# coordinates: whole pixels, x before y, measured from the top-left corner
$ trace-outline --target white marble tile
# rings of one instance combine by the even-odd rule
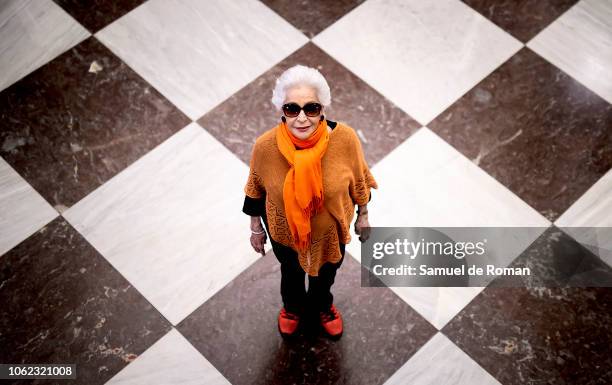
[[[581,0],[527,43],[528,47],[612,104],[612,1],[606,0]]]
[[[60,214],[2,158],[0,156],[0,258],[5,253],[37,231]]]
[[[90,36],[89,32],[77,22],[60,7],[50,0],[1,0],[0,5],[0,44],[0,91],[4,89]]]
[[[369,0],[312,39],[315,43],[422,124],[425,125],[521,48],[523,44],[460,1],[452,0],[429,1],[411,0],[402,2],[390,0]]]
[[[396,372],[383,385],[436,385],[440,384],[449,385],[501,385],[496,379],[445,336],[441,333],[437,333]]]
[[[612,266],[612,170],[610,170],[601,178],[556,220],[554,224],[582,243],[586,247]]]
[[[107,382],[106,385],[117,385],[121,384],[138,385],[161,384],[202,385],[230,385],[229,381],[175,329],[173,329]]]
[[[64,217],[171,322],[175,325],[234,278],[258,258],[249,243],[249,217],[241,212],[244,196],[243,190],[249,168],[196,123],[191,123],[63,213]]]
[[[423,127],[372,168],[372,172],[378,183],[379,188],[368,206],[370,225],[378,227],[536,227],[535,231],[516,241],[497,243],[505,248],[495,251],[500,259],[507,264],[517,256],[552,223],[500,183],[426,127]],[[482,287],[394,287],[390,288],[439,330],[481,291]],[[354,238],[346,250],[360,262],[361,258],[360,243]]]
[[[190,0],[180,1],[150,0],[95,34],[100,40],[194,121],[270,68],[308,41],[307,37],[259,1],[247,0],[237,2],[220,0],[208,1]]]

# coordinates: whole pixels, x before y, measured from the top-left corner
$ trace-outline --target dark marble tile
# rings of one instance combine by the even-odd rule
[[[612,384],[612,347],[612,288],[607,287],[593,288],[512,288],[488,287],[441,330],[444,334],[504,385],[518,384],[548,384],[553,385]]]
[[[577,2],[577,0],[523,0],[519,1],[513,0],[461,0],[465,3],[503,29],[521,41],[526,43],[560,16]]]
[[[477,85],[427,126],[550,220],[555,220],[590,187],[612,167],[612,106],[601,98],[527,48],[524,48]]]
[[[328,27],[363,2],[365,0],[339,0],[331,1],[317,0],[311,1],[271,0],[260,0],[311,39],[313,37]]]
[[[586,247],[562,230],[553,225],[547,229],[508,266],[514,268],[527,268],[531,271],[529,276],[510,276],[498,277],[490,283],[488,287],[546,287],[550,288],[565,287],[605,287],[612,288],[612,268],[598,256],[592,252]]]
[[[142,353],[171,329],[169,322],[74,229],[60,216],[51,222],[0,258],[0,362],[22,364],[51,363],[76,363],[77,379],[68,382],[78,384],[103,384]],[[41,380],[23,380],[23,383],[51,383]]]
[[[52,0],[56,3],[92,33],[95,33],[104,27],[143,3],[146,0],[123,0],[119,1],[115,0]]]
[[[6,89],[0,92],[0,155],[52,205],[61,212],[82,198],[190,122],[188,118],[93,37],[88,39]]]
[[[332,290],[334,302],[342,314],[344,322],[343,336],[337,342],[323,336],[316,318],[308,318],[301,326],[300,336],[292,340],[283,340],[277,329],[277,317],[282,304],[280,293],[280,265],[271,250],[178,325],[177,329],[234,385],[245,384],[382,384],[438,331],[388,288],[361,288],[360,265],[348,253],[339,269]]]
[[[609,358],[612,350],[612,268],[557,227],[551,226],[509,266],[531,268],[532,277],[522,283],[523,287],[506,287],[512,284],[520,286],[519,279],[497,278],[449,323],[441,331],[501,382],[506,384],[609,384],[612,380],[612,362]]]
[[[276,111],[270,100],[276,79],[287,69],[297,64],[301,64],[316,68],[324,75],[330,87],[332,100],[331,104],[324,113],[327,119],[345,122],[361,133],[361,139],[367,162],[372,166],[421,127],[417,122],[312,43],[308,43],[199,119],[198,123],[212,134],[248,165],[254,140],[264,132],[280,123],[281,111]]]

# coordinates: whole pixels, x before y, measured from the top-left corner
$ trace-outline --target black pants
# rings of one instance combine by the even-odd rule
[[[326,262],[321,267],[317,276],[312,276],[308,275],[308,292],[305,291],[305,272],[299,263],[297,253],[292,249],[276,242],[270,238],[272,245],[274,254],[281,264],[281,295],[283,304],[287,311],[296,313],[300,313],[310,306],[310,308],[317,311],[329,309],[333,302],[333,295],[330,290],[334,282],[337,269],[339,268],[343,261],[345,252],[345,245],[340,242],[340,248],[342,256],[339,262],[335,263]]]
[[[331,306],[333,302],[333,295],[330,290],[334,282],[337,270],[343,262],[345,253],[345,244],[341,243],[339,245],[342,257],[337,263],[326,262],[321,267],[317,277],[308,275],[309,280],[307,293],[305,289],[305,272],[299,263],[297,252],[291,248],[274,241],[269,235],[268,231],[268,237],[272,245],[274,254],[281,264],[281,287],[280,291],[284,306],[287,311],[295,313],[300,313],[309,307],[314,310],[328,310]],[[267,231],[268,229],[267,218],[264,214],[262,217]]]

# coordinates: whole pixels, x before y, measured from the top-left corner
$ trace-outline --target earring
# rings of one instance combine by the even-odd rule
[[[324,115],[321,115],[320,120],[321,121],[325,120],[324,119]]]
[[[281,120],[284,122],[286,122],[286,120],[285,116],[281,116]]]

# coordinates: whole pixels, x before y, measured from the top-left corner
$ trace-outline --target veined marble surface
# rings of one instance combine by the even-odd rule
[[[193,312],[176,327],[233,385],[310,384],[339,384],[362,385],[381,384],[435,334],[437,330],[414,310],[387,288],[370,288],[361,286],[361,265],[347,255],[337,272],[333,289],[333,300],[343,318],[344,331],[341,339],[336,342],[322,336],[319,316],[316,311],[304,313],[295,339],[286,342],[278,333],[277,321],[282,302],[279,290],[281,275],[280,264],[271,251],[254,263],[236,279],[224,287],[213,297]]]
[[[133,362],[108,381],[105,385],[117,385],[121,384],[138,385],[158,384],[211,385],[230,385],[229,381],[173,327],[169,332],[148,349]]]
[[[6,252],[34,233],[43,226],[58,216],[58,212],[11,167],[5,160],[0,157],[0,258]]]
[[[320,71],[331,87],[332,103],[324,108],[323,114],[327,120],[341,121],[352,127],[360,138],[367,163],[372,166],[413,133],[420,128],[419,124],[407,114],[314,44],[307,43],[256,79],[199,119],[198,123],[208,131],[248,165],[253,145],[257,137],[280,122],[281,113],[271,104],[270,97],[276,80],[284,70],[298,64],[307,65]],[[236,113],[238,111],[258,111],[252,114]]]
[[[497,380],[444,335],[438,332],[397,371],[383,385],[436,385],[440,384],[451,385],[502,385]],[[432,368],[432,362],[436,365],[435,369]]]
[[[359,6],[323,32],[313,38],[313,42],[328,52],[344,65],[422,124],[425,125],[523,46],[520,42],[460,1],[446,0],[432,2],[412,1],[399,2],[387,0],[371,0]]]
[[[612,213],[612,170],[610,170],[592,186],[570,207],[555,221],[555,225],[562,227],[566,226],[570,227],[574,226],[595,227],[612,227],[612,216],[609,214]]]
[[[87,38],[91,34],[51,0],[3,0],[0,6],[0,48],[0,91],[4,89],[65,51]]]
[[[553,221],[612,167],[612,105],[528,48],[523,48],[428,125],[430,129],[485,171],[550,220]]]
[[[0,120],[0,155],[8,163],[60,213],[74,204],[189,123],[190,119],[181,112],[95,38],[90,37],[0,93],[0,116],[9,118]]]
[[[12,363],[41,363],[60,362],[69,362],[77,366],[77,378],[70,381],[76,384],[103,384],[115,374],[135,359],[170,330],[171,325],[142,295],[60,215],[35,233],[0,257],[0,321],[1,325],[0,342],[0,361]]]
[[[526,42],[575,4],[579,0],[523,0],[519,1],[511,0],[461,0],[503,29],[522,41]]]
[[[247,179],[248,168],[196,123],[191,123],[66,211],[63,216],[169,320],[175,325],[257,259],[257,255],[249,244],[249,220],[241,211],[244,196],[243,189]]]
[[[526,44],[528,47],[561,69],[612,104],[612,2],[605,0],[582,0],[556,20]]]
[[[501,227],[505,226],[542,227],[542,231],[552,223],[427,128],[423,127],[371,169],[380,189],[374,191],[372,200],[377,203],[368,206],[370,226],[387,227]],[[477,294],[481,291],[481,287],[392,287],[393,291],[407,302],[432,324],[440,329]],[[346,248],[360,262],[360,244],[355,237]],[[526,238],[521,245],[516,244],[516,256],[531,243]]]
[[[598,256],[612,266],[612,170],[610,170],[598,181],[567,210],[555,221],[555,225],[573,237]]]
[[[610,65],[610,1],[551,0],[439,0],[341,0],[303,6],[287,0],[159,0],[91,1],[50,0],[0,0],[1,75],[22,77],[0,90],[0,245],[4,250],[0,263],[0,362],[74,362],[80,370],[75,384],[135,383],[270,384],[441,384],[612,383],[610,362],[612,285],[593,287],[364,287],[356,235],[330,289],[345,326],[339,341],[325,339],[317,311],[303,313],[295,341],[286,341],[278,333],[281,267],[271,250],[262,258],[249,246],[249,217],[241,212],[250,153],[255,138],[281,120],[269,101],[275,80],[286,69],[298,63],[317,68],[329,82],[333,103],[324,112],[327,119],[354,127],[380,189],[373,191],[370,220],[374,226],[534,226],[547,230],[522,253],[529,239],[505,239],[501,263],[521,252],[512,263],[533,267],[539,282],[612,282],[612,269],[574,241],[585,234],[561,231],[597,226],[588,246],[599,255],[609,243],[612,152],[612,105],[601,94],[609,85],[609,73],[600,74],[597,82],[580,78]],[[83,39],[76,20],[96,35]],[[523,44],[542,31],[532,42],[537,51]],[[42,60],[37,70],[23,64]]]
[[[610,335],[612,292],[609,287],[574,288],[570,287],[559,288],[541,287],[492,288],[488,287],[440,331],[501,383],[511,385],[522,385],[528,383],[564,383],[568,384],[593,383],[610,383],[610,358],[606,353],[610,343]]]
[[[170,2],[162,0],[150,0],[95,34],[95,36],[162,93],[194,121],[309,40],[304,35],[260,2],[251,0],[238,2],[188,0],[180,2]]]

